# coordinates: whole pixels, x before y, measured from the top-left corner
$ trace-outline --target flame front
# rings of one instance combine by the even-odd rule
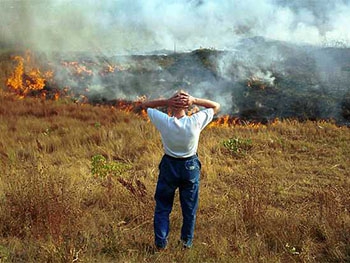
[[[209,125],[209,127],[221,127],[219,128],[226,127],[233,127],[238,126],[241,128],[255,129],[266,128],[267,126],[259,122],[252,122],[241,120],[241,119],[237,117],[233,117],[229,115],[223,115],[212,121]],[[278,118],[271,123],[272,124],[277,124],[278,122]]]
[[[68,61],[64,61],[60,63],[65,67],[71,69],[74,75],[79,76],[91,76],[93,75],[93,71],[90,69],[88,69],[86,65],[78,64],[80,63],[76,61],[66,62]]]
[[[15,56],[14,59],[18,63],[14,71],[7,81],[7,87],[18,95],[22,98],[26,96],[29,92],[34,91],[39,91],[44,89],[46,81],[46,79],[52,78],[54,72],[48,71],[43,73],[37,68],[31,67],[31,61],[30,52],[27,52],[25,58],[19,56]]]
[[[49,71],[42,73],[38,68],[33,66],[31,59],[30,52],[26,52],[25,57],[19,56],[15,56],[14,59],[17,63],[17,65],[7,81],[7,87],[21,98],[23,98],[27,95],[39,96],[43,99],[47,99],[49,97],[54,100],[58,100],[60,96],[65,95],[68,97],[78,96],[80,97],[75,101],[80,104],[84,104],[89,103],[89,99],[87,95],[81,94],[74,94],[68,86],[59,91],[45,89],[46,82],[53,79],[53,71]],[[210,127],[232,127],[237,126],[252,129],[250,128],[257,129],[266,127],[267,126],[260,123],[243,121],[239,118],[228,115],[224,115],[219,117],[209,124]],[[143,118],[148,119],[146,110],[139,107],[141,103],[147,99],[144,95],[133,101],[118,99],[113,101],[114,103],[111,107],[130,113],[136,113]],[[80,64],[74,61],[72,62],[62,61],[61,65],[68,69],[72,76],[82,78],[90,77],[94,75],[94,71],[84,64]],[[252,76],[247,82],[247,86],[253,88],[265,89],[266,87],[265,83],[259,79]],[[99,73],[103,76],[116,70],[121,71],[128,69],[120,65],[115,65],[109,64]],[[189,116],[198,112],[200,108],[194,107],[188,110]],[[85,88],[85,93],[89,93],[89,89]],[[273,124],[278,123],[278,119],[271,123]]]
[[[23,82],[24,64],[24,59],[22,58],[23,57],[17,56],[13,59],[15,60],[19,63],[18,64],[14,71],[12,75],[7,81],[7,86],[14,91],[18,93],[23,90]]]

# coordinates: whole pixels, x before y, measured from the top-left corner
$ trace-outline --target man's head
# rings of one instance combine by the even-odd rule
[[[181,89],[177,91],[176,92],[175,94],[181,95],[181,94],[185,95],[189,95],[189,93],[182,89]]]
[[[189,106],[188,103],[189,94],[185,91],[181,89],[181,90],[176,91],[173,96],[169,99],[170,103],[170,106],[171,110],[175,116],[182,115],[184,115]]]

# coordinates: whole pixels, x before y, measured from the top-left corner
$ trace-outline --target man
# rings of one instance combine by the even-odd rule
[[[196,98],[183,91],[179,91],[175,95],[168,99],[158,99],[144,102],[141,106],[147,109],[148,116],[161,135],[163,147],[165,153],[159,165],[159,175],[155,195],[156,206],[154,216],[154,222],[155,244],[158,249],[165,249],[167,245],[167,240],[169,232],[169,216],[172,210],[173,202],[176,189],[179,188],[180,200],[183,218],[180,240],[184,248],[191,248],[193,240],[196,215],[198,204],[198,195],[201,164],[198,158],[197,153],[198,144],[200,133],[212,120],[214,115],[219,111],[220,107],[219,103],[206,99]],[[193,105],[200,106],[206,108],[190,116],[186,116],[186,110]],[[153,109],[159,107],[169,107],[172,111],[172,116],[155,109]]]

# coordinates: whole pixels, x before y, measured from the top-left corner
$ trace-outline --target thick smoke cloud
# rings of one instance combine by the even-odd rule
[[[222,103],[222,112],[245,119],[268,120],[278,117],[296,117],[302,119],[333,118],[342,123],[348,123],[350,118],[350,96],[348,84],[350,80],[350,32],[348,28],[350,21],[350,0],[244,0],[132,0],[0,0],[0,46],[1,50],[29,49],[40,54],[46,54],[55,73],[54,80],[47,86],[54,89],[68,87],[76,94],[88,92],[89,97],[102,102],[115,99],[135,100],[138,96],[145,95],[150,98],[168,96],[181,87],[194,95],[207,97]],[[74,65],[64,66],[70,61],[76,61],[88,71],[80,74]],[[116,66],[115,71],[106,73],[106,68]],[[159,52],[168,56],[150,56]],[[148,56],[127,56],[136,54]]]
[[[305,0],[301,1],[273,0],[247,0],[243,1],[221,0],[214,1],[204,0],[133,0],[86,0],[82,1],[74,0],[1,0],[0,11],[0,21],[1,45],[29,47],[39,50],[58,51],[95,51],[99,49],[109,53],[139,53],[162,49],[185,51],[192,50],[202,47],[221,49],[232,49],[241,38],[257,36],[296,43],[333,46],[337,45],[350,46],[350,32],[347,27],[350,23],[350,1],[346,0]]]

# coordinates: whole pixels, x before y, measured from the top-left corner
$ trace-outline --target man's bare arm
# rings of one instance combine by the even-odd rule
[[[148,108],[151,108],[164,107],[168,106],[169,102],[168,104],[168,99],[154,99],[156,100],[145,101],[139,106],[146,109]]]
[[[183,99],[186,103],[188,107],[192,105],[203,106],[201,107],[209,108],[213,108],[214,112],[214,114],[217,114],[219,112],[220,108],[220,104],[214,101],[208,99],[198,98],[192,96],[186,93],[182,93],[180,94],[184,97]]]
[[[157,99],[152,100],[143,102],[140,106],[140,107],[145,108],[151,108],[164,107],[181,108],[188,107],[187,104],[187,102],[184,96],[180,94],[177,94],[168,99],[163,98]]]
[[[193,102],[191,103],[198,106],[201,106],[207,108],[213,108],[215,114],[217,114],[219,112],[220,108],[220,104],[214,101],[206,99],[201,98],[197,98],[191,97],[193,98],[189,100]]]

